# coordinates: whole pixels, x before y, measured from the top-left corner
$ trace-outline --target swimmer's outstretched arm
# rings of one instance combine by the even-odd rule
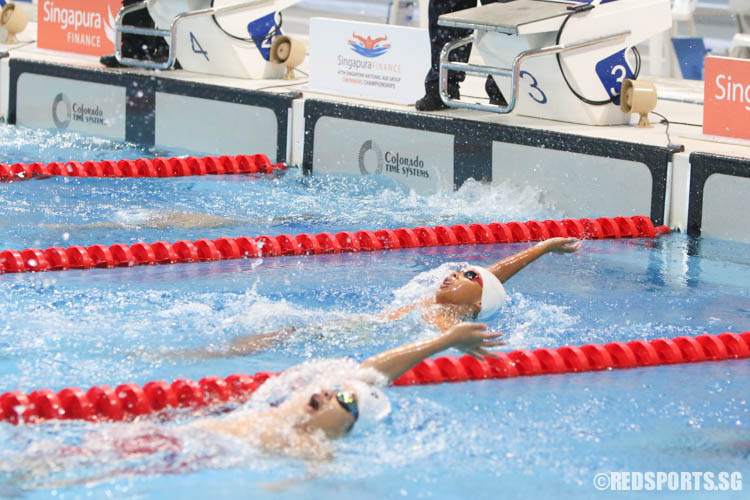
[[[180,359],[187,358],[212,359],[217,358],[223,358],[233,356],[244,356],[272,348],[293,334],[295,330],[294,326],[269,332],[236,337],[228,347],[224,348],[206,347],[194,349],[173,351],[169,351],[165,353],[168,356]]]
[[[576,251],[580,248],[581,244],[580,240],[573,238],[552,238],[541,242],[534,246],[487,267],[503,284],[505,282],[526,266],[543,255],[550,252],[561,253],[571,253]]]
[[[460,323],[439,336],[430,339],[412,342],[381,353],[371,357],[360,364],[362,368],[375,368],[386,376],[391,383],[411,368],[426,358],[449,348],[453,347],[479,359],[483,356],[495,356],[486,349],[504,344],[504,342],[495,340],[503,334],[487,332],[487,326],[479,323]]]

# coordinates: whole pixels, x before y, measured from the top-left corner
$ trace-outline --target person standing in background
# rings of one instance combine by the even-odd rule
[[[122,45],[121,52],[123,57],[142,60],[159,61],[165,61],[168,57],[169,47],[166,41],[163,37],[159,37],[139,35],[124,33],[122,36]],[[126,25],[147,28],[154,28],[155,24],[147,9],[144,8],[129,14],[124,17],[123,22]],[[102,56],[100,59],[101,64],[107,67],[120,67],[121,65],[116,59],[114,54]],[[123,0],[122,5],[126,7],[142,0]],[[176,62],[174,67],[178,68],[178,63]]]
[[[441,15],[477,6],[477,0],[429,0],[428,27],[431,51],[431,66],[425,79],[425,88],[426,94],[416,102],[416,109],[420,111],[432,111],[444,109],[447,107],[440,98],[439,91],[439,67],[441,50],[447,43],[471,35],[471,30],[444,27],[437,24],[438,19]],[[507,104],[500,90],[491,76],[487,76],[485,87],[487,94],[490,98],[490,104],[503,106]],[[448,93],[450,97],[456,99],[460,98],[459,85],[465,78],[465,74],[461,72],[449,71],[448,76]],[[450,59],[452,61],[467,62],[471,51],[471,43],[452,52]],[[483,5],[491,3],[499,0],[480,0]]]

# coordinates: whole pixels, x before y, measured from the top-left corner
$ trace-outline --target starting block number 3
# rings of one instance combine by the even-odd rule
[[[547,104],[547,97],[543,90],[538,86],[538,81],[532,74],[527,71],[521,71],[519,74],[520,78],[527,80],[529,82],[529,86],[531,90],[528,94],[533,100],[540,104]]]
[[[596,64],[596,72],[609,97],[612,98],[612,102],[616,105],[620,105],[620,96],[623,80],[627,78],[632,78],[634,74],[626,60],[625,55],[625,49],[622,50],[602,60]]]
[[[620,95],[623,81],[627,78],[633,78],[634,74],[627,61],[625,55],[625,49],[622,50],[602,60],[596,64],[596,72],[608,95],[614,104],[619,106],[620,102]],[[544,91],[540,88],[538,80],[530,73],[524,70],[519,73],[520,78],[526,81],[529,85],[529,97],[539,104],[545,104],[549,101]]]

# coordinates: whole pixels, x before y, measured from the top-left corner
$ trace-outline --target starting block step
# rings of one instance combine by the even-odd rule
[[[440,16],[439,24],[443,26],[457,28],[476,29],[514,35],[523,34],[523,27],[530,24],[557,18],[562,22],[562,18],[570,14],[569,4],[534,0],[516,0],[509,3],[493,3]]]
[[[505,114],[514,112],[533,117],[593,125],[611,125],[628,123],[631,117],[619,108],[623,80],[636,80],[640,72],[640,55],[634,47],[671,26],[670,0],[592,0],[588,2],[568,2],[556,0],[515,0],[509,3],[493,3],[439,16],[438,25],[473,30],[473,34],[446,44],[440,53],[440,95],[446,106]],[[451,71],[481,76],[492,75],[507,101],[507,105],[488,104],[465,101],[451,97],[448,91]],[[471,43],[481,56],[484,66],[454,60],[452,53]]]

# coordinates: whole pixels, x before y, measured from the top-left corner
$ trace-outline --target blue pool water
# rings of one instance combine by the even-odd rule
[[[317,465],[260,453],[252,447],[196,434],[186,437],[180,452],[122,458],[112,443],[154,428],[167,432],[198,417],[182,413],[169,420],[119,424],[68,422],[16,427],[0,422],[0,497],[47,498],[206,498],[463,498],[609,498],[613,493],[596,491],[592,482],[596,473],[614,471],[738,471],[750,480],[750,416],[748,412],[750,364],[747,360],[592,373],[385,389],[393,411],[380,422],[356,426],[350,436],[335,443],[335,460]],[[387,324],[374,318],[378,311],[415,301],[444,277],[452,262],[489,264],[528,246],[516,244],[230,261],[178,265],[0,276],[0,392],[162,380],[281,370],[304,361],[352,356],[358,361],[396,344],[436,334],[413,316]],[[469,183],[457,193],[422,197],[377,177],[305,177],[293,169],[282,175],[155,179],[51,179],[0,185],[0,249],[162,241],[232,236],[370,229],[565,217],[564,213],[544,204],[543,192]],[[507,350],[750,330],[750,246],[713,240],[695,240],[676,234],[656,240],[589,241],[575,256],[546,255],[507,283],[511,301],[488,322],[491,329],[506,332]],[[2,162],[136,158],[180,152],[146,151],[101,140],[3,127],[0,136],[6,152]],[[200,359],[185,353],[193,349],[220,350],[238,336],[292,327],[296,331],[273,349],[247,356]],[[143,221],[168,211],[182,211],[227,218],[214,228],[157,228]],[[745,498],[742,491],[678,493],[696,498]],[[65,453],[66,445],[86,449],[87,455]],[[668,492],[641,492],[640,496],[676,496]]]

